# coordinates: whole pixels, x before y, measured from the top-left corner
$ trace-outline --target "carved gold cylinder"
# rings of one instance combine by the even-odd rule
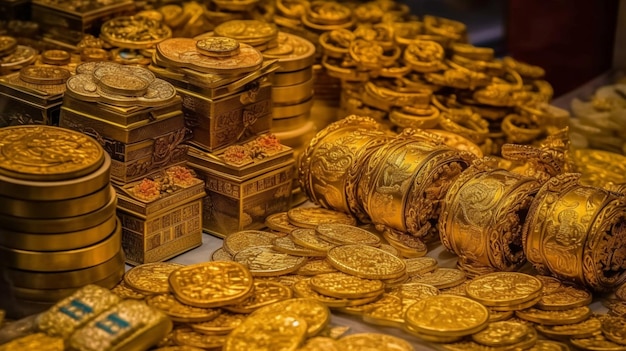
[[[390,135],[382,130],[382,126],[369,117],[350,116],[342,120],[331,124],[317,134],[311,141],[303,154],[299,168],[299,180],[308,197],[314,202],[331,209],[352,214],[364,222],[368,221],[368,217],[361,205],[356,201],[356,187],[361,175],[361,165],[375,150],[391,139]]]
[[[583,285],[598,292],[611,291],[626,280],[626,264],[624,258],[626,254],[626,201],[622,195],[600,188],[578,184],[579,174],[563,174],[551,179],[542,186],[529,210],[528,217],[523,229],[523,244],[526,257],[540,273],[553,275],[561,279]]]
[[[477,163],[465,171],[450,187],[445,197],[438,223],[440,239],[445,248],[459,256],[458,266],[466,272],[485,271],[514,271],[521,267],[526,261],[522,247],[522,229],[527,212],[540,185],[536,179],[522,176],[502,169],[490,169]]]

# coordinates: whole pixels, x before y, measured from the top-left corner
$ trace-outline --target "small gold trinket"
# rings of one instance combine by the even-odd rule
[[[331,273],[338,272],[327,260],[323,259],[310,259],[302,266],[295,272],[299,275],[306,276],[312,276],[320,274]]]
[[[271,230],[288,234],[295,229],[300,228],[291,224],[290,224],[287,216],[287,212],[279,212],[266,217],[265,221],[265,225]]]
[[[128,285],[124,282],[123,278],[116,286],[111,289],[111,292],[123,299],[135,299],[140,300],[145,299],[146,295],[138,292],[128,287]]]
[[[618,317],[608,316],[602,320],[601,325],[602,334],[609,340],[615,343],[622,345],[626,345],[626,319],[623,317]]]
[[[286,253],[294,256],[311,257],[326,257],[326,251],[315,250],[296,244],[291,238],[290,236],[285,236],[283,237],[278,237],[272,240],[272,248],[276,251]]]
[[[429,257],[420,257],[416,258],[408,258],[404,259],[406,266],[407,273],[411,276],[418,276],[425,273],[429,273],[435,270],[438,266],[438,262],[435,258]]]
[[[227,252],[224,248],[218,248],[212,253],[211,258],[212,261],[231,261],[233,260],[233,256]]]
[[[311,228],[299,228],[291,231],[289,235],[293,242],[304,247],[306,247],[312,250],[326,252],[330,249],[337,245],[322,239],[318,234],[317,236],[316,230]]]
[[[570,339],[571,344],[575,347],[584,350],[591,350],[614,351],[626,351],[626,346],[619,344],[613,342],[607,339],[604,335],[600,333],[588,338],[582,338]]]
[[[196,332],[191,328],[180,328],[173,331],[173,338],[174,342],[178,345],[190,346],[195,348],[199,348],[203,350],[220,348],[225,344],[226,340],[226,335],[208,335]]]

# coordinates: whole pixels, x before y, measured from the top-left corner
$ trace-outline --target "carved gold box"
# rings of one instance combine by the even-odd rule
[[[45,85],[37,85],[24,82],[19,77],[20,73],[17,72],[0,77],[0,106],[2,106],[0,113],[0,127],[29,124],[58,125],[61,105],[63,101],[63,96],[65,89],[65,84]]]
[[[136,186],[141,187],[146,179],[116,187],[118,198],[117,214],[122,224],[122,246],[126,255],[126,261],[133,265],[166,260],[201,245],[202,241],[202,200],[205,196],[204,183],[196,178],[193,184],[184,187],[180,187],[170,192],[163,193],[155,200],[151,201],[133,196],[132,190]],[[178,168],[183,169],[184,167],[175,166],[168,169]]]
[[[223,153],[207,153],[190,146],[188,155],[189,159],[188,166],[195,170],[199,177],[205,181],[206,196],[203,205],[203,229],[209,233],[222,238],[233,232],[244,230],[262,229],[265,225],[264,221],[267,216],[279,212],[287,211],[290,207],[292,183],[295,171],[293,150],[287,146],[281,145],[281,150],[274,154],[263,159],[256,159],[246,164],[239,166],[227,163],[222,159]]]
[[[121,184],[132,182],[167,166],[184,164],[187,147],[182,144],[187,132],[179,98],[158,107],[120,107],[102,103],[82,101],[66,95],[62,105],[59,126],[68,128],[82,132],[97,139],[112,158],[111,172],[111,179],[114,183]]]
[[[82,38],[84,34],[91,34],[97,36],[100,30],[100,26],[107,20],[112,18],[134,10],[135,6],[134,2],[129,0],[112,0],[108,1],[96,0],[77,0],[73,1],[57,0],[33,0],[31,7],[31,17],[33,21],[38,22],[43,31],[44,39],[49,39],[72,45],[76,45]]]

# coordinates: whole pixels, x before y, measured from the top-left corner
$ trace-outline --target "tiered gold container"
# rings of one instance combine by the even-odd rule
[[[290,207],[291,192],[294,175],[294,168],[293,149],[274,142],[269,153],[262,152],[262,156],[248,159],[246,153],[253,149],[258,150],[256,146],[249,145],[267,138],[275,139],[270,136],[264,135],[246,144],[232,146],[219,153],[208,153],[193,147],[189,149],[189,166],[194,169],[205,182],[205,189],[207,193],[203,209],[203,222],[204,230],[219,237],[224,237],[233,232],[244,230],[260,229],[265,227],[265,218],[269,215],[279,212],[287,211]]]
[[[16,316],[25,313],[26,300],[46,305],[69,295],[82,286],[94,283],[110,288],[118,283],[124,271],[124,255],[121,247],[122,227],[115,215],[117,197],[110,183],[110,158],[95,140],[70,130],[48,126],[17,126],[0,129],[0,137],[3,141],[0,165],[0,261],[4,279],[0,284],[3,306]]]

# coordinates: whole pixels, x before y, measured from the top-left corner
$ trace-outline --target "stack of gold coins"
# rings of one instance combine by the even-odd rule
[[[221,24],[215,27],[213,34],[218,37],[228,37],[251,46],[260,51],[278,47],[278,28],[273,23],[269,23],[257,20],[233,20]]]
[[[0,64],[0,75],[4,75],[18,71],[22,68],[27,66],[34,62],[37,58],[37,52],[33,47],[22,45],[18,45],[16,38],[9,36],[0,36],[0,57],[2,61]]]
[[[0,262],[4,279],[1,299],[10,314],[21,315],[25,311],[20,309],[25,301],[51,303],[70,295],[78,288],[91,283],[110,288],[120,280],[124,270],[124,256],[121,250],[121,224],[115,215],[117,197],[110,183],[110,158],[96,141],[78,132],[51,126],[19,126],[0,129],[0,139],[4,140],[0,148],[0,254]]]
[[[294,149],[294,156],[297,161],[304,148],[315,132],[315,125],[311,118],[311,109],[313,101],[313,68],[315,47],[312,43],[305,39],[289,33],[278,32],[278,46],[274,48],[268,48],[262,52],[265,59],[278,59],[279,69],[274,73],[272,83],[272,124],[271,131],[284,144]],[[302,203],[305,199],[298,184],[294,181],[294,197],[291,201],[293,205]]]

